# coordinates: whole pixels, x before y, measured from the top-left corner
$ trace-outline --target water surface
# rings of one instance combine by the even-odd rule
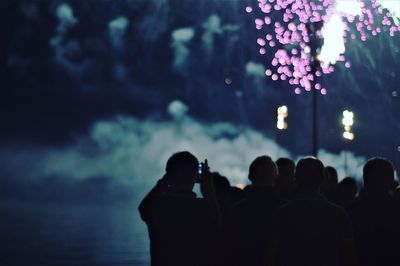
[[[0,229],[1,233],[0,256],[0,265],[6,266],[11,265],[38,265],[42,266],[53,265],[149,265],[149,250],[147,233],[145,224],[140,220],[137,210],[137,203],[115,203],[111,204],[85,203],[66,204],[62,203],[10,201],[2,201],[0,205]]]

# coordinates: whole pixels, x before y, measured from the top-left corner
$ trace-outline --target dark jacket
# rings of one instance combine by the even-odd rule
[[[142,218],[147,224],[150,240],[151,265],[155,266],[166,265],[212,265],[213,261],[213,238],[215,235],[217,223],[206,200],[198,199],[195,193],[186,191],[175,191],[161,182],[159,182],[140,204],[139,209]]]
[[[232,236],[233,240],[231,241],[232,247],[232,260],[231,265],[265,265],[268,238],[267,237],[272,217],[278,207],[286,203],[286,201],[280,198],[275,187],[255,187],[249,186],[246,190],[247,196],[246,198],[234,206],[232,220]]]

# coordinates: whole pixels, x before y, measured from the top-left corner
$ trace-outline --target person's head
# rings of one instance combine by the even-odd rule
[[[347,198],[353,199],[356,197],[357,191],[357,184],[354,178],[350,177],[346,177],[338,183],[337,190],[338,195],[342,197]]]
[[[214,183],[214,187],[216,191],[225,191],[230,189],[230,183],[227,177],[223,176],[218,172],[213,172],[212,174]]]
[[[369,192],[384,192],[382,191],[388,192],[392,188],[394,180],[394,169],[392,163],[388,160],[384,158],[376,157],[367,161],[363,168],[363,178],[365,190]]]
[[[227,177],[221,175],[220,173],[216,172],[212,172],[213,180],[214,187],[216,196],[219,201],[229,197],[230,189],[230,183]],[[203,186],[200,187],[200,188],[203,195],[205,194],[203,190]]]
[[[314,157],[305,157],[299,161],[296,166],[295,172],[295,176],[296,180],[298,186],[301,190],[309,192],[318,190],[320,186],[323,179],[324,171],[324,166],[321,161]]]
[[[325,176],[329,185],[334,187],[335,186],[338,184],[338,176],[337,172],[335,168],[331,166],[326,166],[324,170],[325,172]]]
[[[199,163],[196,157],[186,150],[182,152],[178,152],[172,155],[168,160],[166,166],[166,174],[165,178],[168,183],[176,187],[184,189],[192,189],[194,185],[197,174],[198,168]]]
[[[278,183],[285,184],[290,184],[294,182],[294,179],[295,165],[294,161],[288,158],[279,158],[276,162],[276,163],[278,170]]]
[[[272,159],[268,156],[260,156],[255,159],[250,165],[249,169],[249,173],[248,177],[254,186],[270,186],[274,185],[277,178],[278,172],[277,166],[276,165]]]

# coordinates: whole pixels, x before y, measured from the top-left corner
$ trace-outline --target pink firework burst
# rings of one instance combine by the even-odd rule
[[[295,93],[300,94],[302,90],[309,91],[313,89],[319,90],[321,94],[326,95],[327,90],[314,80],[325,74],[330,74],[335,70],[334,66],[336,62],[342,62],[347,69],[352,65],[345,59],[345,49],[348,39],[365,41],[381,33],[387,33],[391,36],[400,31],[399,18],[397,17],[400,13],[400,1],[374,0],[256,0],[253,6],[246,7],[246,12],[255,14],[255,28],[261,32],[257,42],[260,46],[260,54],[268,57],[270,67],[266,71],[266,75],[275,81],[286,81],[295,88]]]

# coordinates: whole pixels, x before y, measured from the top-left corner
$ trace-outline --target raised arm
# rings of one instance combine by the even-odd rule
[[[222,219],[220,209],[215,192],[213,176],[209,170],[208,163],[206,159],[203,164],[202,162],[203,167],[201,179],[200,183],[201,187],[201,190],[204,197],[209,203],[216,218],[218,222],[218,224],[221,224]]]

